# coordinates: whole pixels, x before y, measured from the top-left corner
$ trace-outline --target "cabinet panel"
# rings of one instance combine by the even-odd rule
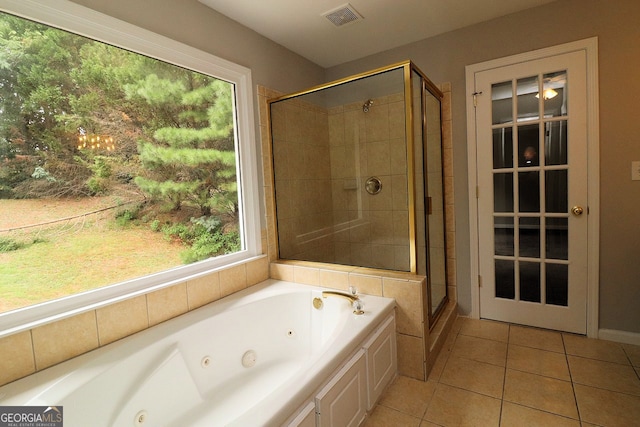
[[[302,411],[290,422],[285,425],[288,427],[316,427],[315,403],[312,401],[307,403]]]
[[[349,361],[319,393],[316,398],[316,407],[318,414],[319,427],[339,427],[358,426],[363,420],[366,414],[367,396],[367,379],[365,350],[360,349]]]
[[[389,382],[395,377],[397,370],[396,339],[395,328],[395,318],[391,316],[363,346],[366,351],[368,379],[368,401],[367,410],[371,410]]]

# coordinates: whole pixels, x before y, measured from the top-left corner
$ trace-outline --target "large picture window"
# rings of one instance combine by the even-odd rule
[[[257,254],[259,250],[252,104],[250,70],[65,1],[20,0],[1,7],[0,18],[0,331],[39,318],[56,315],[172,283]]]

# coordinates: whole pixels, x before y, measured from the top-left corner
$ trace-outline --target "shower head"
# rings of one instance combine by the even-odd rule
[[[374,101],[372,99],[368,99],[363,105],[363,112],[367,113],[367,111],[368,113],[371,106],[372,106]]]

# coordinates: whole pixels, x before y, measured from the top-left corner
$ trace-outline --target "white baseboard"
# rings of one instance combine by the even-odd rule
[[[617,342],[622,343],[631,344],[640,346],[640,333],[629,332],[625,331],[606,329],[599,329],[598,334],[598,338],[604,340],[608,340]]]

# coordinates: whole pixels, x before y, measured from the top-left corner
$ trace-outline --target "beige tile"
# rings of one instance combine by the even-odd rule
[[[419,427],[440,427],[438,424],[432,423],[428,421],[424,420],[423,419]],[[397,426],[392,426],[395,427],[399,427]],[[390,427],[392,427],[391,425]]]
[[[396,318],[397,326],[396,330],[401,333],[421,337],[423,336],[423,317],[422,292],[420,282],[410,281],[412,282],[385,278],[383,281],[383,292],[385,297],[395,298],[397,303]]]
[[[527,347],[556,352],[560,353],[564,353],[564,347],[561,333],[553,331],[546,330],[528,327],[524,327],[515,325],[511,325],[509,335],[509,343]]]
[[[556,379],[513,370],[507,368],[504,390],[504,400],[507,401],[536,409],[571,418],[578,419],[578,415],[571,382]]]
[[[355,286],[360,294],[361,293],[371,295],[382,296],[382,277],[376,276],[372,276],[360,274],[350,273],[349,276],[349,282],[350,286]]]
[[[623,365],[615,363],[583,358],[574,356],[568,356],[569,365],[574,383],[586,385],[624,393],[632,394],[640,396],[640,381],[633,367],[629,365]]]
[[[640,346],[628,344],[622,344],[622,346],[633,366],[638,367],[640,367]]]
[[[602,426],[618,426],[622,427],[633,426],[637,426],[640,419],[640,397],[610,391],[577,384],[575,386],[575,393],[582,420],[589,423]]]
[[[443,384],[439,384],[424,417],[425,420],[442,426],[456,426],[460,427],[469,426],[477,426],[487,427],[499,425],[500,415],[501,401],[487,396],[456,388]]]
[[[336,271],[321,269],[319,273],[319,282],[320,286],[326,287],[334,289],[344,290],[345,291],[349,289],[349,281],[348,272],[344,271]]]
[[[274,279],[287,281],[292,282],[294,281],[293,269],[293,265],[287,265],[275,263],[270,263],[270,277]]]
[[[532,427],[547,427],[551,426],[558,427],[580,427],[580,422],[576,420],[556,415],[530,408],[508,402],[503,402],[500,427],[519,427],[523,426]]]
[[[571,380],[565,354],[514,345],[509,344],[507,363],[507,368],[559,379],[567,381]]]
[[[452,356],[464,358],[492,364],[503,367],[506,366],[507,352],[507,343],[469,336],[459,334],[456,339],[452,352]]]
[[[451,332],[453,334],[459,334],[460,331],[465,322],[468,320],[467,318],[458,316],[455,321]]]
[[[316,286],[319,285],[319,269],[300,266],[294,266],[294,282],[304,284]]]
[[[439,353],[435,362],[429,373],[428,380],[439,381],[439,380],[453,349],[457,335],[452,330],[448,336],[442,348]],[[453,327],[455,329],[455,321]]]
[[[397,347],[398,369],[399,374],[403,375],[423,381],[425,377],[424,366],[424,344],[423,339],[407,335],[397,333]]]
[[[95,311],[91,311],[49,324],[34,328],[32,332],[36,369],[41,370],[94,349],[99,346]]]
[[[189,311],[217,300],[221,298],[219,273],[216,272],[196,279],[190,280],[186,282],[187,289],[188,305]]]
[[[563,334],[563,338],[567,355],[568,354],[588,358],[624,364],[629,364],[629,361],[621,345],[615,342],[593,339],[588,338],[571,334]]]
[[[149,318],[149,326],[155,325],[185,313],[188,311],[187,295],[186,288],[186,283],[176,285],[147,294],[147,303]]]
[[[220,289],[221,297],[224,297],[244,289],[247,287],[247,283],[246,264],[241,264],[219,271],[220,279]]]
[[[399,376],[384,392],[379,402],[379,404],[416,417],[422,418],[435,391],[437,383],[430,381],[426,382],[403,376]]]
[[[463,323],[460,332],[460,334],[504,342],[508,342],[509,334],[509,325],[507,324],[493,321],[470,319],[466,318]]]
[[[96,314],[99,342],[101,346],[105,345],[145,329],[149,326],[146,297],[143,295],[137,297],[131,298],[96,310]]]
[[[269,277],[269,263],[267,257],[261,257],[261,258],[248,262],[246,265],[247,286],[252,286],[268,279]]]
[[[406,414],[390,408],[378,405],[374,409],[370,416],[365,421],[362,425],[364,427],[396,427],[400,426],[407,427],[420,427],[421,419]]]
[[[0,386],[26,376],[35,372],[35,365],[31,335],[31,331],[25,331],[0,339],[0,373]]]
[[[500,399],[502,398],[505,369],[506,368],[472,360],[455,357],[450,357],[442,374],[439,381],[441,383]]]

